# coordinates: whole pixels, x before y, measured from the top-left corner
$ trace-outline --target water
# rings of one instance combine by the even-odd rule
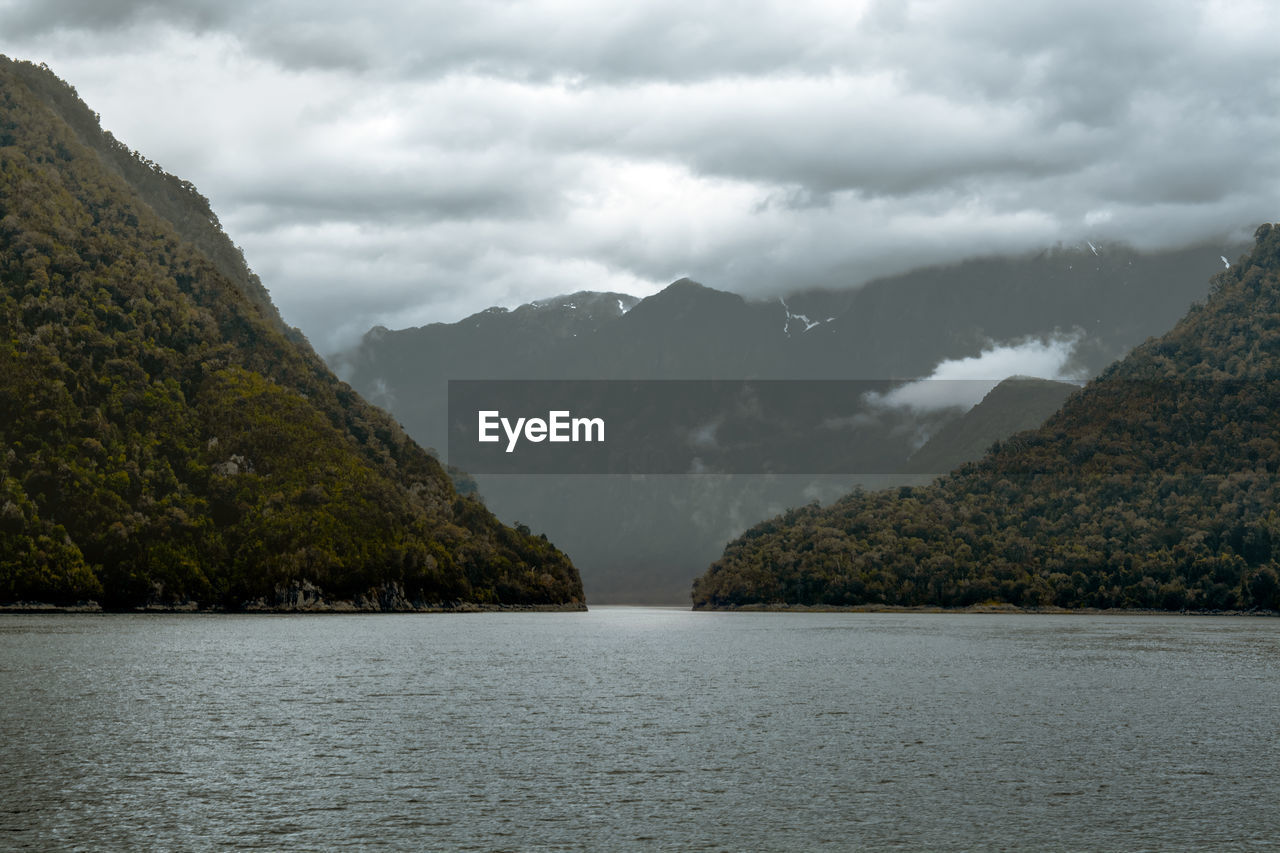
[[[1184,850],[1276,849],[1280,837],[1280,619],[1221,617],[710,613],[603,607],[588,613],[364,616],[14,615],[0,617],[0,849],[804,850]]]

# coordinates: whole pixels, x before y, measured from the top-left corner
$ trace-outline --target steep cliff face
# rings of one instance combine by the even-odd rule
[[[0,443],[0,601],[99,599],[111,607],[183,601],[231,606],[280,600],[283,591],[311,584],[331,599],[394,602],[580,606],[581,580],[569,560],[544,539],[502,526],[478,501],[457,495],[440,464],[410,440],[395,422],[334,377],[296,331],[289,330],[194,186],[164,173],[110,138],[71,89],[44,68],[0,58]]]
[[[758,525],[736,540],[694,585],[695,607],[782,603],[821,604],[965,605],[995,600],[1012,604],[1187,609],[1280,608],[1280,294],[1280,228],[1260,226],[1253,252],[1214,277],[1208,304],[1195,306],[1171,332],[1149,341],[1101,374],[1038,430],[1019,434],[931,487],[852,495],[830,507],[800,509]]]

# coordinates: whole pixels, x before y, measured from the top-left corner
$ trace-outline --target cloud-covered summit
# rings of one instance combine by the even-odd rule
[[[546,0],[455,4],[290,2],[0,0],[0,52],[48,64],[75,86],[115,135],[204,191],[291,323],[300,324],[321,350],[331,350],[378,322],[392,327],[457,318],[478,309],[586,289],[648,294],[681,275],[747,294],[849,284],[926,263],[1098,237],[1155,247],[1215,236],[1275,217],[1280,159],[1280,11],[1266,2],[1085,2],[1054,4],[945,0],[931,2],[606,4]]]

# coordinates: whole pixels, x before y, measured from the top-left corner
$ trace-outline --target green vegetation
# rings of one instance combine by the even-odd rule
[[[577,605],[584,599],[577,570],[547,540],[503,527],[474,497],[458,495],[441,465],[406,437],[398,425],[333,376],[296,331],[287,328],[195,189],[132,153],[100,130],[91,112],[48,69],[0,58],[0,506],[0,602],[97,600],[114,608],[190,601],[234,607],[260,599],[272,604],[288,587],[310,582],[335,599],[382,595],[391,588],[406,602]]]
[[[1194,307],[1172,332],[1143,344],[1074,396],[1044,426],[993,446],[986,456],[925,487],[852,494],[826,509],[812,504],[758,525],[736,540],[694,585],[694,607],[709,608],[755,604],[961,606],[996,601],[1020,606],[1127,607],[1179,610],[1280,609],[1280,229],[1259,227],[1253,252],[1214,277],[1209,302]]]

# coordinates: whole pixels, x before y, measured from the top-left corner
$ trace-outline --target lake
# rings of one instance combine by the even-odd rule
[[[588,612],[406,615],[3,615],[0,624],[0,849],[402,850],[1187,850],[1276,849],[1280,838],[1280,618],[1130,615],[695,613],[680,609],[601,607]]]

